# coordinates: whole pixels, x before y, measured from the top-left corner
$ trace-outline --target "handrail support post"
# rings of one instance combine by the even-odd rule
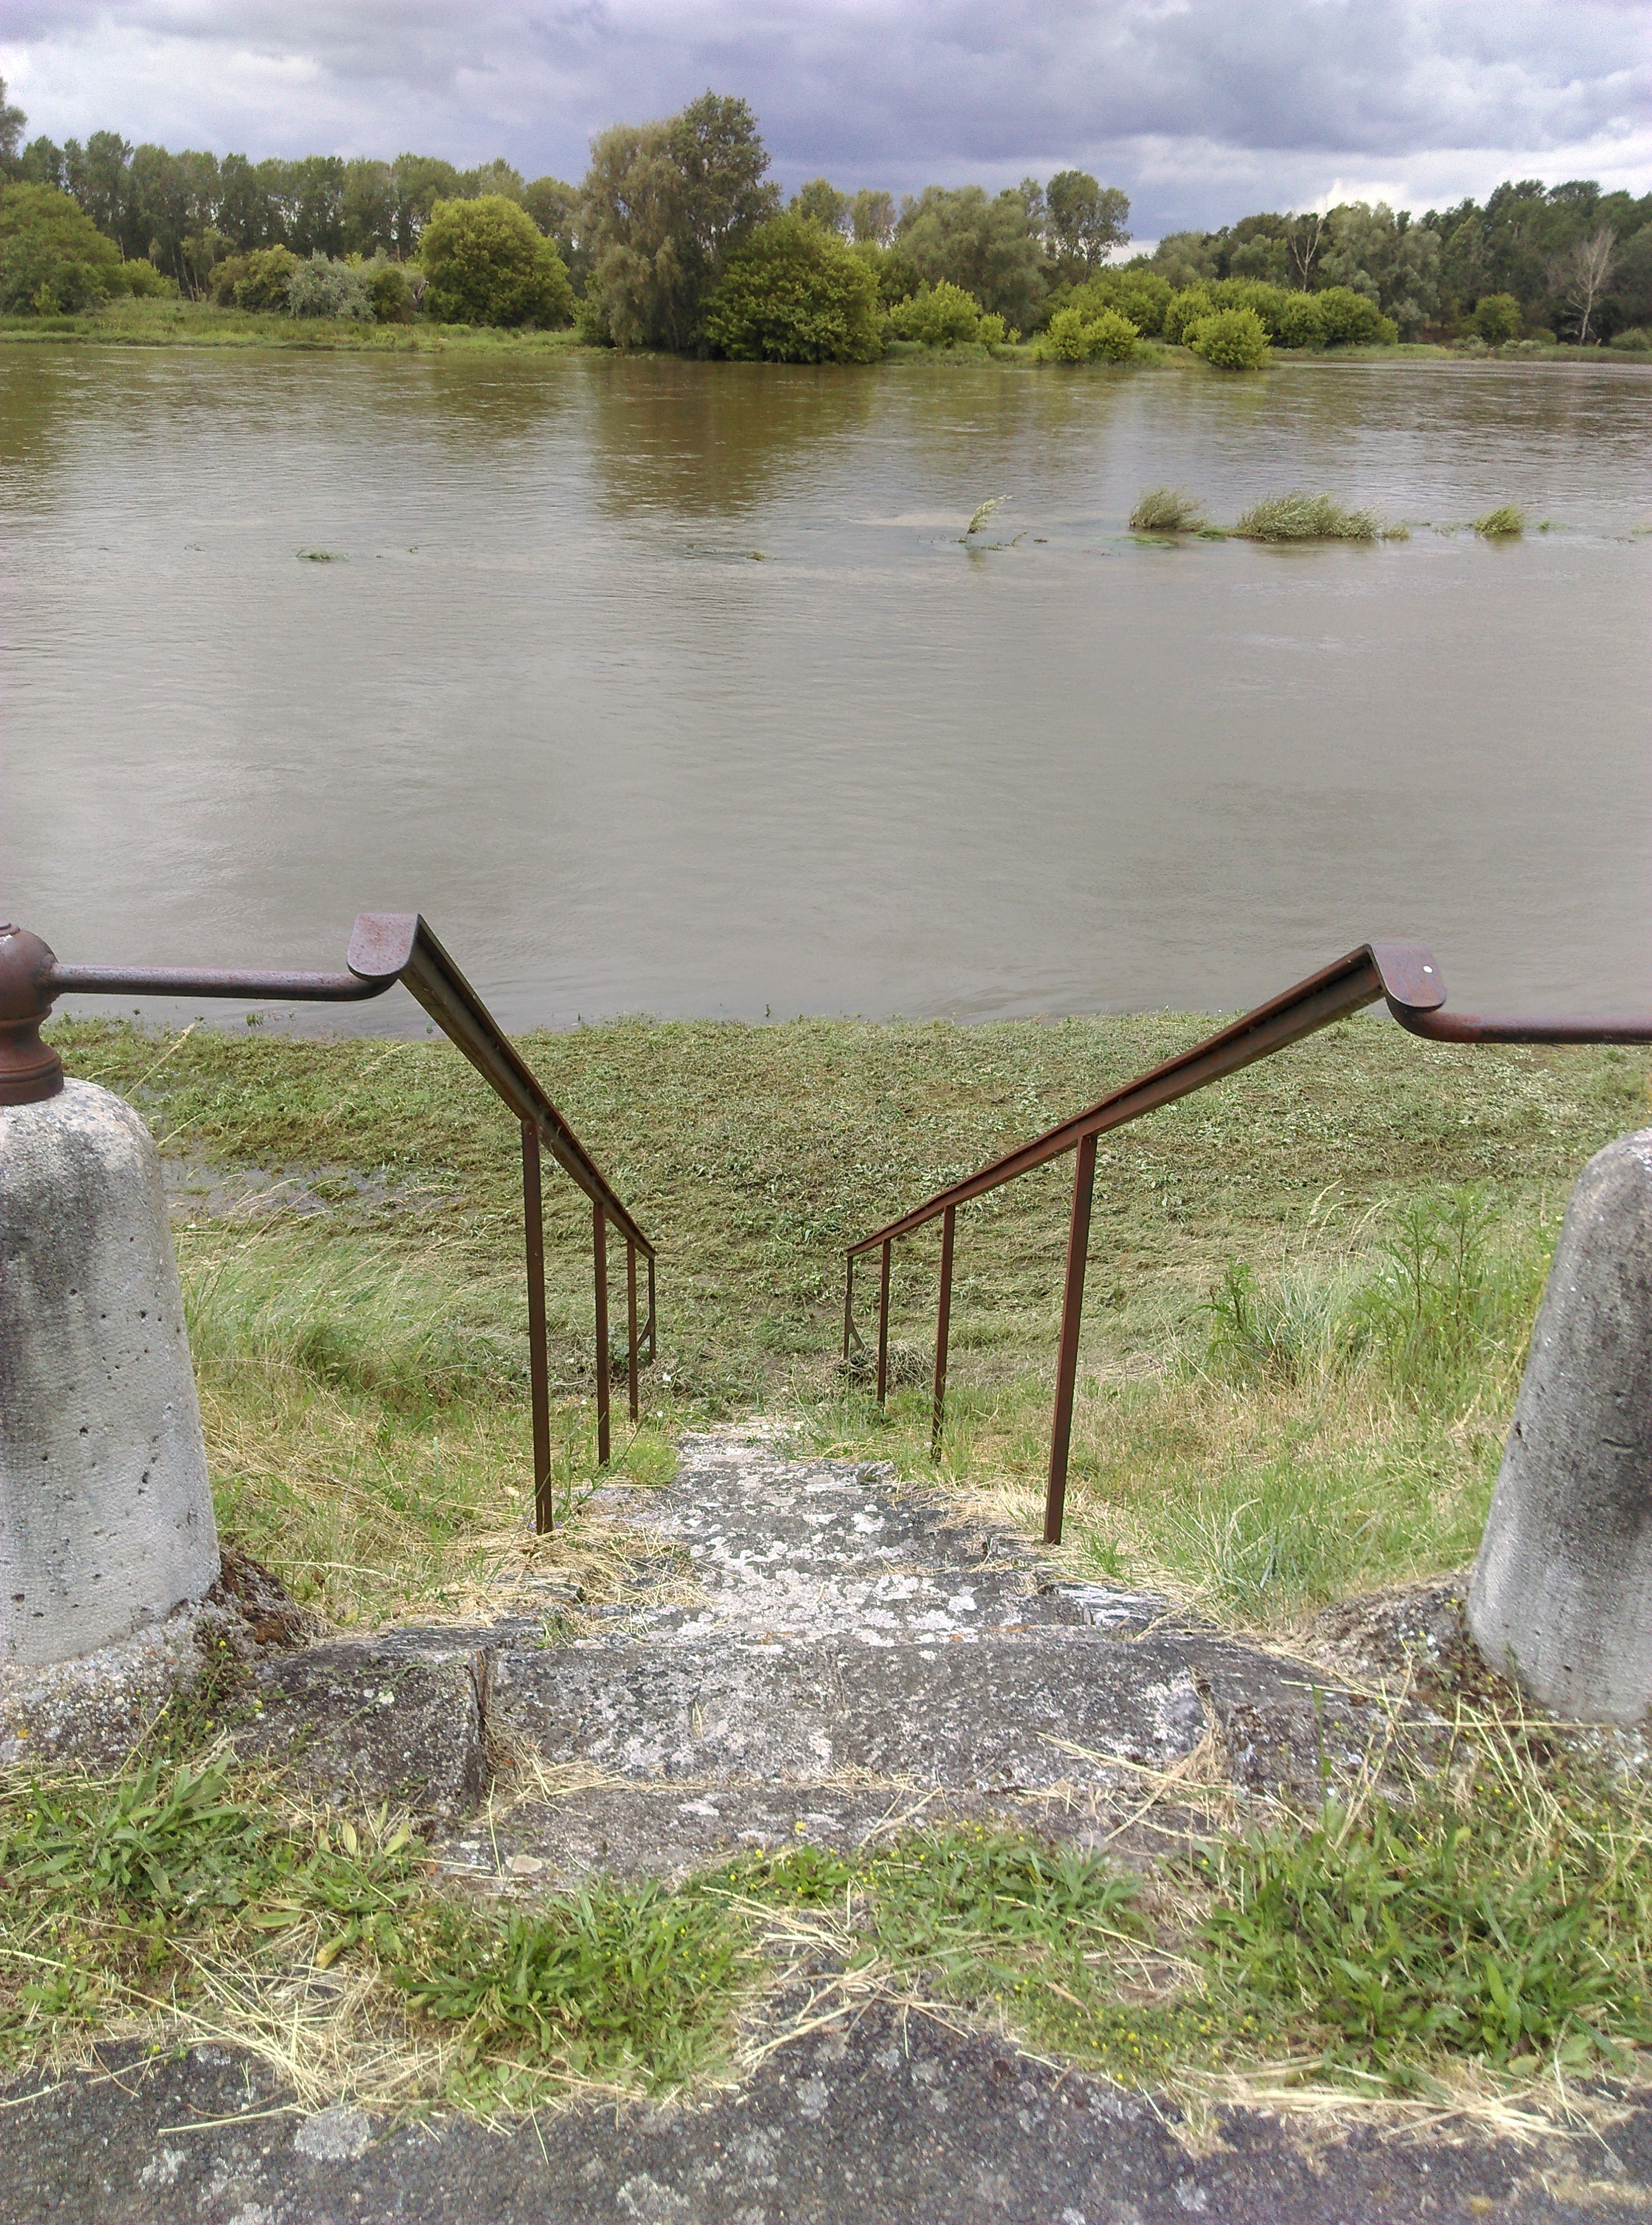
[[[594,1274],[595,1309],[595,1349],[598,1427],[598,1465],[607,1467],[611,1456],[608,1301],[605,1208],[600,1200],[593,1204]]]
[[[627,1373],[630,1417],[634,1424],[639,1418],[639,1364],[637,1258],[636,1243],[627,1239],[627,1294],[628,1342]]]
[[[536,1533],[547,1534],[554,1528],[554,1496],[551,1481],[551,1468],[541,1156],[537,1125],[524,1120],[522,1125],[524,1218]]]
[[[1076,1160],[1043,1540],[1051,1546],[1061,1542],[1098,1136],[1093,1132],[1080,1138]]]
[[[934,1368],[931,1461],[939,1462],[943,1436],[955,1233],[956,1208],[949,1204],[944,1211],[937,1304],[937,1320]]]
[[[886,1239],[881,1246],[880,1265],[879,1332],[876,1376],[876,1403],[882,1408],[886,1403],[887,1384],[892,1239]]]

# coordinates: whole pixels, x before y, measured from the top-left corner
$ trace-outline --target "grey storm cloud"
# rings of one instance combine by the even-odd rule
[[[750,99],[783,178],[826,172],[844,185],[1002,181],[1075,162],[1133,193],[1138,231],[1229,218],[1243,206],[1306,205],[1334,192],[1382,193],[1420,205],[1486,189],[1503,174],[1592,175],[1644,190],[1652,160],[1652,90],[1643,0],[1053,0],[1020,9],[982,0],[587,0],[557,8],[480,0],[148,0],[110,8],[85,0],[12,0],[0,63],[36,128],[60,137],[111,125],[130,137],[264,152],[430,150],[467,162],[502,152],[530,171],[578,175],[593,130],[667,111],[709,86]]]

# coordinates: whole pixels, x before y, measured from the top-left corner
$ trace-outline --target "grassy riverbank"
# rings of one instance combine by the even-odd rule
[[[1067,1531],[1075,1561],[1122,1578],[1172,1582],[1235,1623],[1277,1627],[1334,1596],[1461,1563],[1477,1536],[1558,1214],[1582,1159],[1647,1113],[1647,1062],[1623,1051],[1452,1050],[1362,1017],[1107,1141],[1100,1161]],[[527,1463],[518,1144],[492,1099],[443,1041],[309,1043],[199,1028],[177,1040],[89,1021],[57,1027],[69,1068],[136,1097],[169,1151],[203,1167],[260,1168],[262,1200],[229,1217],[202,1210],[178,1237],[222,1524],[340,1621],[463,1604],[524,1511]],[[759,1406],[785,1416],[800,1443],[885,1458],[925,1476],[935,1232],[897,1247],[893,1323],[901,1377],[885,1415],[839,1366],[843,1243],[1194,1038],[1202,1022],[1155,1016],[982,1027],[804,1022],[766,1027],[632,1021],[526,1039],[525,1052],[660,1246],[661,1346],[634,1435],[617,1397],[616,1459],[639,1476],[665,1473],[680,1427]],[[960,1214],[944,1480],[1031,1524],[1041,1493],[1065,1234],[1066,1162]],[[549,1189],[548,1244],[559,1493],[575,1505],[594,1475],[588,1223],[569,1184]]]
[[[122,297],[75,315],[0,315],[0,344],[43,345],[95,345],[142,347],[277,348],[316,352],[416,352],[458,348],[532,354],[586,350],[573,329],[524,331],[427,322],[365,324],[348,320],[255,312],[180,299],[164,300]],[[1505,351],[1488,352],[1482,342],[1458,345],[1428,343],[1338,347],[1332,352],[1337,362],[1446,360],[1645,361],[1599,348],[1522,342]],[[944,367],[988,362],[1039,368],[1033,345],[1027,342],[991,347],[972,341],[942,349],[892,339],[883,359]],[[1201,364],[1187,350],[1150,339],[1140,344],[1137,365],[1181,362],[1206,376],[1226,376]],[[1052,375],[1109,375],[1121,366],[1101,364],[1046,365]],[[1325,349],[1293,350],[1273,358],[1279,364],[1324,360]]]
[[[0,2067],[68,2067],[110,2037],[248,2048],[312,2107],[345,2093],[385,2108],[448,2101],[483,2113],[740,2075],[788,2036],[875,2000],[1004,2030],[1038,2050],[1204,2106],[1256,2097],[1534,2125],[1652,2036],[1649,1795],[1514,1718],[1464,1706],[1447,1768],[1430,1748],[1398,1808],[1369,1785],[1322,1815],[1239,1814],[1222,1773],[1146,1782],[1176,1816],[1145,1874],[1016,1832],[919,1829],[847,1858],[805,1846],[740,1860],[670,1889],[603,1880],[505,1909],[458,1898],[397,1819],[317,1810],[218,1746],[226,1697],[208,1683],[112,1778],[0,1784]],[[1335,1594],[1458,1563],[1472,1549],[1559,1208],[1585,1155],[1647,1114],[1647,1061],[1614,1051],[1448,1050],[1363,1018],[1109,1140],[1101,1163],[1070,1522],[1077,1565],[1176,1583],[1236,1623],[1279,1624]],[[542,1548],[529,1540],[517,1142],[488,1093],[445,1043],[302,1042],[198,1028],[175,1037],[78,1022],[55,1028],[69,1068],[132,1097],[195,1187],[179,1247],[221,1523],[340,1622],[500,1604],[497,1578],[533,1550],[601,1594],[623,1570],[624,1537],[578,1509],[594,1480],[585,1214],[555,1184],[548,1213],[561,1493],[575,1519]],[[675,1431],[758,1405],[783,1416],[799,1442],[885,1457],[927,1477],[925,1391],[909,1382],[883,1417],[836,1366],[842,1241],[1185,1043],[1204,1024],[1157,1016],[1004,1026],[616,1024],[526,1039],[525,1051],[661,1246],[662,1351],[645,1382],[645,1427],[616,1430],[617,1462],[644,1480],[669,1473]],[[1042,1465],[1064,1228],[1064,1163],[960,1216],[948,1487],[1031,1520]],[[934,1248],[924,1239],[899,1255],[896,1323],[914,1368],[924,1360]]]

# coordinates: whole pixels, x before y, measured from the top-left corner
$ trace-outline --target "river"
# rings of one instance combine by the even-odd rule
[[[73,960],[337,966],[359,909],[421,909],[509,1026],[616,1014],[995,1016],[1242,1005],[1372,935],[1432,941],[1456,1003],[1639,1010],[1648,1003],[1652,575],[1652,371],[1630,363],[1281,361],[1264,375],[1226,377],[1187,363],[1117,371],[916,363],[816,371],[482,351],[398,356],[0,347],[1,905]],[[1259,496],[1307,485],[1412,524],[1410,540],[1280,549],[1233,541],[1144,544],[1125,525],[1143,487],[1191,487],[1223,523]],[[1490,544],[1462,523],[1505,501],[1528,513],[1522,540]],[[423,1024],[402,996],[320,1024],[382,1030]],[[992,496],[1007,500],[967,547],[963,524]]]

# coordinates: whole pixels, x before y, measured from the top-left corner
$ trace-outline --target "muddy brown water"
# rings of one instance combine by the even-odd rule
[[[359,908],[422,908],[510,1026],[610,1013],[1006,1015],[1242,1005],[1371,935],[1432,940],[1456,1001],[1643,1008],[1649,998],[1648,657],[1652,580],[1652,372],[1634,364],[1281,363],[1263,377],[1228,379],[1189,364],[1110,372],[912,364],[816,371],[503,353],[397,358],[0,348],[3,736],[0,903],[73,959],[337,965]],[[1231,542],[1144,545],[1125,526],[1143,486],[1191,487],[1223,523],[1257,497],[1305,485],[1413,525],[1409,542],[1280,550]],[[1495,546],[1455,526],[1507,500],[1552,529]],[[423,1024],[401,992],[344,1023],[382,1030]],[[978,502],[1008,498],[970,546],[958,537]]]

